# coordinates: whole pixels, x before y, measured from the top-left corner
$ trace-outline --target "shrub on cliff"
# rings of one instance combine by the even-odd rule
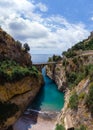
[[[76,110],[78,107],[78,96],[76,92],[73,92],[69,100],[69,107],[72,109]]]
[[[30,49],[29,45],[28,45],[26,42],[23,46],[26,52],[28,52]]]
[[[89,110],[92,114],[93,116],[93,83],[91,83],[89,87],[89,91],[88,94],[86,98],[86,105]]]
[[[21,42],[17,40],[16,43],[18,49],[20,50],[22,47],[22,43]]]
[[[71,58],[77,55],[75,52],[70,49],[68,49],[67,53],[65,50],[62,54],[62,55],[68,57],[66,58]]]
[[[68,82],[73,83],[74,83],[74,82],[77,78],[77,74],[74,72],[73,72],[69,74],[68,77]]]
[[[93,81],[93,65],[91,64],[87,65],[86,65],[78,67],[77,69],[71,72],[67,71],[66,70],[66,75],[67,81],[69,85],[69,89],[72,89],[77,86],[80,81],[89,76],[91,81]]]
[[[49,57],[48,62],[57,62],[61,60],[62,58],[63,57],[56,55],[51,56],[53,57]]]
[[[57,123],[56,128],[55,130],[65,130],[64,126],[58,124]]]
[[[53,55],[53,61],[55,61],[56,62],[61,60],[62,59],[61,56],[55,55]]]
[[[79,126],[81,127],[74,129],[77,130],[87,130],[87,128],[83,125]]]
[[[63,56],[64,55],[68,58],[76,56],[75,50],[76,51],[83,50],[84,51],[89,50],[93,50],[93,37],[92,39],[88,39],[88,40],[85,44],[85,41],[80,42],[76,44],[70,49],[69,48],[67,52],[65,51],[63,52]]]
[[[91,64],[90,64],[86,66],[85,69],[85,74],[86,76],[90,75],[90,77],[92,73],[93,75],[93,65]]]
[[[89,40],[88,41],[88,42],[84,44],[84,41],[80,42],[72,47],[72,50],[82,50],[80,49],[85,50],[93,50],[93,38]]]
[[[36,67],[33,66],[29,68],[25,66],[26,67],[21,66],[18,64],[16,62],[7,60],[7,61],[0,62],[0,82],[1,84],[7,82],[11,82],[19,80],[26,76],[31,76],[38,77],[38,69],[37,71]]]

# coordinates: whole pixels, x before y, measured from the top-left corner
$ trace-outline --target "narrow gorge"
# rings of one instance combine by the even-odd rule
[[[40,91],[36,97],[33,101],[33,103],[31,103],[25,111],[23,116],[16,122],[14,126],[14,130],[21,130],[19,129],[26,130],[28,128],[32,130],[34,130],[35,128],[35,130],[39,129],[43,130],[44,127],[44,130],[50,130],[54,128],[55,126],[55,125],[58,115],[63,107],[64,105],[64,93],[63,93],[59,91],[58,92],[57,85],[54,83],[55,82],[46,76],[45,67],[44,69],[43,67],[42,72],[44,78],[45,84],[40,90]],[[47,126],[45,125],[47,122]]]

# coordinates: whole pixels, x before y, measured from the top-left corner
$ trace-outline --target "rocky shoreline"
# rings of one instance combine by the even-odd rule
[[[70,90],[68,89],[66,89],[64,100],[65,100],[64,105],[64,106],[61,111],[58,115],[57,121],[56,124],[62,124],[62,121],[65,117],[67,108],[68,108],[69,101],[70,95]]]
[[[33,130],[54,130],[55,123],[56,119],[56,118],[57,117],[53,118],[53,113],[51,117],[45,114],[46,115],[43,115],[39,113],[35,112],[32,112],[28,114],[25,114],[21,117],[19,119],[13,126],[13,130],[28,130],[26,129]]]

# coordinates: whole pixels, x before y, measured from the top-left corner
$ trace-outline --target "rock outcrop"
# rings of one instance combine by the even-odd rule
[[[88,93],[89,89],[90,80],[89,79],[85,79],[81,81],[76,87],[76,88],[71,91],[68,89],[65,95],[65,102],[64,107],[58,117],[57,122],[57,123],[61,124],[65,126],[65,121],[64,121],[67,114],[70,115],[74,128],[78,128],[78,129],[82,126],[86,128],[86,130],[92,130],[93,128],[93,118],[90,111],[88,110],[85,104],[86,97]],[[71,96],[74,90],[75,92],[76,90],[77,95],[78,93],[79,100],[78,105],[78,109],[76,110],[70,108],[69,105],[69,101]]]
[[[48,76],[53,80],[54,80],[57,85],[59,90],[62,91],[64,91],[66,87],[66,79],[65,68],[61,65],[63,64],[57,64],[55,65],[47,65],[46,68],[46,72],[47,76]]]
[[[2,86],[0,84],[0,101],[4,101],[16,104],[17,105],[19,109],[15,114],[15,115],[12,116],[8,118],[7,119],[3,124],[4,125],[0,124],[0,130],[2,130],[4,128],[8,128],[8,126],[12,125],[19,117],[23,112],[29,103],[32,102],[35,97],[39,91],[44,82],[43,79],[42,75],[40,75],[38,79],[31,77],[33,78],[29,77],[26,77],[20,81],[11,84],[11,83],[6,84]]]
[[[31,63],[31,58],[30,54],[26,52],[22,46],[22,45],[19,41],[15,41],[12,37],[0,28],[0,61],[4,60],[5,59],[10,59],[15,61],[21,65],[31,65],[32,61]]]

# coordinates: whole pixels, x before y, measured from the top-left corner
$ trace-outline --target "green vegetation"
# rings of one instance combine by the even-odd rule
[[[68,77],[68,82],[73,83],[74,83],[77,78],[77,74],[74,72],[73,72],[69,74]]]
[[[57,61],[61,60],[61,56],[53,55],[53,61]]]
[[[88,76],[89,76],[92,81],[93,81],[93,65],[89,64],[90,65],[83,66],[79,66],[76,71],[70,72],[66,72],[67,81],[69,85],[70,90],[71,89],[77,85],[78,85],[79,82]]]
[[[61,60],[63,58],[61,56],[53,55],[53,57],[49,57],[48,62],[56,62]]]
[[[65,59],[63,59],[63,66],[67,67],[65,66],[69,65],[69,62]]]
[[[21,50],[22,48],[22,43],[20,41],[16,41],[17,48]]]
[[[87,130],[87,128],[83,125],[79,126],[81,127],[74,129],[77,130]]]
[[[72,109],[76,110],[78,106],[78,96],[76,92],[73,92],[73,93],[70,98],[69,101],[69,107]]]
[[[87,96],[86,99],[86,105],[89,110],[92,114],[93,116],[93,82],[92,82],[89,87],[89,91]]]
[[[91,39],[87,42],[85,43],[84,41],[80,42],[72,47],[72,50],[81,50],[79,49],[86,50],[93,50],[93,38]]]
[[[67,52],[65,51],[61,54],[65,56],[68,58],[71,58],[77,55],[75,52],[70,49],[69,48]]]
[[[86,77],[88,74],[91,78],[91,76],[93,73],[93,65],[91,64],[90,64],[86,66],[85,69],[85,73]]]
[[[82,100],[85,98],[86,94],[87,93],[83,92],[79,94],[79,99]]]
[[[56,128],[55,130],[65,130],[64,126],[58,124],[57,123]]]
[[[5,60],[7,61],[0,62],[0,83],[11,82],[22,79],[23,77],[27,76],[31,76],[38,77],[38,71],[34,66],[30,67],[29,68],[25,66],[26,67],[21,66],[14,61],[13,61]]]
[[[78,43],[75,45],[70,49],[68,49],[68,50],[63,52],[62,55],[66,56],[67,58],[71,58],[77,55],[76,52],[76,51],[81,50],[85,51],[88,50],[93,50],[93,38],[87,41],[88,42],[83,41]]]
[[[84,80],[85,74],[84,72],[69,72],[71,73],[66,73],[67,80],[69,85],[69,89],[71,89],[77,85],[78,85],[79,81],[80,82],[83,78]]]
[[[30,48],[28,44],[26,42],[23,46],[25,50],[25,52],[27,52],[31,49]]]
[[[72,60],[74,64],[78,65],[78,59],[79,61],[78,57],[74,57]]]
[[[5,102],[1,103],[3,102],[0,102],[0,124],[4,124],[2,123],[8,119],[6,118],[8,118],[14,115],[18,110],[18,106],[13,103]]]

